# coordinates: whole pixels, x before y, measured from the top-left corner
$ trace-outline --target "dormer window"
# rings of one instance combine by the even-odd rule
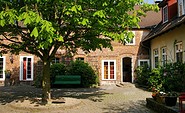
[[[181,16],[185,14],[185,0],[179,0],[178,3],[178,12],[179,16]]]
[[[130,38],[130,41],[125,40],[125,45],[135,45],[135,41],[136,39],[135,38],[135,31],[132,31],[132,32],[134,35],[134,36],[131,40]]]
[[[167,4],[164,8],[163,6],[163,23],[167,22],[168,20],[168,7]]]

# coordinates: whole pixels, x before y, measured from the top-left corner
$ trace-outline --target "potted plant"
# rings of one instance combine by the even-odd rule
[[[173,92],[168,92],[165,97],[165,104],[168,106],[175,106],[177,102],[177,97],[178,97],[177,93]]]
[[[153,90],[152,88],[152,96],[154,100],[160,103],[164,103],[165,95],[165,93],[154,88]]]

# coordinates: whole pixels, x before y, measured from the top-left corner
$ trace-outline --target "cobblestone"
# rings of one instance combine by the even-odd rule
[[[42,110],[34,110],[30,111],[30,113],[79,113],[156,113],[146,107],[146,98],[151,97],[151,92],[148,92],[141,89],[135,88],[133,84],[124,83],[126,84],[121,87],[117,87],[116,85],[108,85],[102,86],[99,88],[91,88],[87,89],[83,88],[71,89],[53,89],[52,92],[56,97],[60,97],[63,96],[73,98],[81,99],[82,103],[78,106],[66,109],[62,109]],[[28,86],[16,86],[18,87],[11,86],[13,87],[0,87],[0,113],[29,113],[26,109],[14,109],[7,105],[9,103],[18,99],[22,96],[27,96],[28,98],[40,96],[41,90],[37,88],[35,88]]]

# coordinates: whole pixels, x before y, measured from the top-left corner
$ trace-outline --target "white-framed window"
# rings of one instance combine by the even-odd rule
[[[159,56],[158,49],[154,49],[153,53],[154,55],[154,68],[158,68],[159,64]]]
[[[176,54],[176,62],[182,62],[183,60],[183,51],[182,42],[178,42],[178,44],[177,42],[175,46]]]
[[[164,6],[162,12],[163,10],[163,22],[167,22],[168,20],[168,6],[166,4],[165,8]]]
[[[4,56],[0,57],[0,80],[5,80],[5,71],[4,73],[5,69],[5,62],[6,60]]]
[[[149,59],[139,59],[138,62],[138,66],[149,66]]]
[[[60,62],[60,58],[54,57],[56,58],[52,59],[52,63],[50,64],[59,63]]]
[[[84,61],[84,57],[77,57],[76,60],[83,61]]]
[[[116,80],[116,60],[102,60],[102,80]]]
[[[34,69],[33,65],[34,61],[33,60],[33,56],[20,56],[20,80],[22,80],[26,81],[29,80],[27,81],[33,80],[33,67]]]
[[[167,48],[166,47],[162,47],[161,50],[161,65],[164,66],[167,64]]]
[[[181,16],[185,14],[185,0],[178,0],[178,12],[179,16]]]
[[[136,41],[135,37],[135,31],[132,31],[132,32],[134,35],[134,36],[130,41],[126,41],[125,39],[125,45],[135,45],[135,39]]]

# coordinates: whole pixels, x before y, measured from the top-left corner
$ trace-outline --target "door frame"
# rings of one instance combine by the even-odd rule
[[[133,69],[134,70],[133,57],[132,55],[132,57],[126,56],[122,57],[121,58],[121,63],[120,61],[121,65],[121,82],[125,82],[123,80],[123,74],[124,70],[123,72],[123,67],[124,63],[123,65],[123,59],[126,58],[130,58],[131,60],[131,83],[135,82],[134,81],[134,77],[133,79],[134,75],[133,77],[134,73]]]

